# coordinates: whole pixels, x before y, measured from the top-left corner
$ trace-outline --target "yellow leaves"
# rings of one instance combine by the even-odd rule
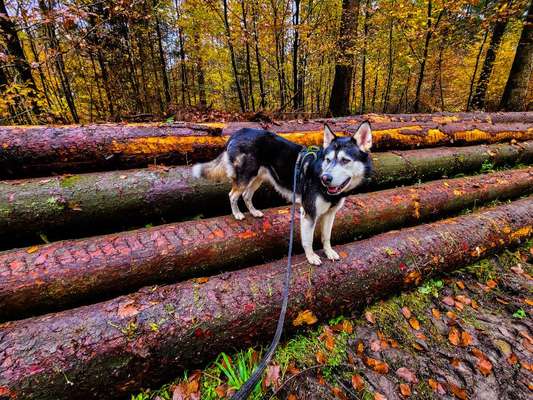
[[[418,320],[416,318],[412,317],[411,319],[410,317],[408,321],[410,326],[415,330],[420,330],[420,324]]]
[[[373,358],[368,357],[364,357],[363,361],[368,367],[372,369],[376,372],[382,374],[387,374],[389,371],[389,367],[387,363]]]
[[[207,277],[197,277],[199,278],[194,278],[193,281],[199,284],[203,284],[208,282],[209,280],[209,278]]]
[[[434,318],[439,319],[441,318],[441,314],[439,310],[435,308],[432,308],[432,314]]]
[[[351,334],[353,331],[353,327],[352,323],[348,320],[344,320],[333,326],[332,327],[333,330],[337,332],[344,332],[348,334]]]
[[[301,311],[293,321],[293,326],[309,325],[315,324],[318,320],[311,310],[303,310],[305,311]]]
[[[35,245],[36,246],[32,246],[27,249],[26,252],[29,254],[35,253],[39,248],[39,246]]]
[[[326,349],[332,352],[335,346],[335,338],[332,332],[331,328],[327,327],[324,328],[324,332],[320,335],[319,339],[324,342]]]
[[[460,343],[460,334],[458,329],[454,326],[450,328],[448,335],[448,339],[450,343],[456,346],[458,346]]]

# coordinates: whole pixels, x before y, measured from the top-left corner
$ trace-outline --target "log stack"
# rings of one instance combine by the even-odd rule
[[[289,210],[287,206],[265,210],[264,218],[237,221],[226,215],[228,185],[191,180],[186,165],[12,180],[0,183],[0,230],[12,248],[0,253],[0,395],[0,399],[112,399],[171,378],[180,370],[204,364],[218,353],[257,343],[273,334],[279,311],[288,238]],[[310,310],[321,319],[358,310],[361,306],[395,291],[420,284],[425,278],[461,267],[523,241],[533,234],[533,167],[533,113],[372,115],[327,120],[338,130],[349,133],[364,118],[374,122],[378,150],[389,150],[372,154],[376,171],[366,193],[349,196],[334,225],[333,240],[341,260],[314,267],[300,255],[295,257],[287,325],[303,310]],[[197,124],[0,128],[0,162],[4,178],[41,175],[58,171],[71,172],[146,166],[157,161],[186,163],[216,156],[231,133],[248,123],[232,124]],[[319,142],[324,120],[305,122],[297,121],[271,125],[272,129],[304,144]],[[511,166],[518,168],[377,191],[385,187]],[[123,232],[123,228],[142,224],[151,219],[186,218],[191,220]],[[36,245],[35,232],[52,232],[62,230],[64,241]],[[258,195],[265,207],[280,203],[267,191]],[[496,200],[515,200],[502,205],[478,210],[480,205]],[[73,240],[89,233],[112,231],[106,235]],[[445,144],[459,147],[406,150]],[[466,209],[475,209],[473,213],[447,218]],[[190,218],[198,212],[213,218]]]

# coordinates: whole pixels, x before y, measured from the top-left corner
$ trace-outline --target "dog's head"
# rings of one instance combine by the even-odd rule
[[[369,172],[371,164],[369,154],[372,144],[372,134],[369,122],[363,122],[358,128],[353,136],[337,137],[327,124],[325,125],[324,136],[324,153],[321,169],[320,180],[330,195],[337,195],[348,192],[361,184]]]

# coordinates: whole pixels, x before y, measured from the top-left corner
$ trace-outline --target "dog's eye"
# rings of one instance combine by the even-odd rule
[[[341,165],[347,165],[351,160],[347,158],[342,158],[340,161]]]
[[[328,158],[325,159],[328,164],[331,163],[332,159]]]

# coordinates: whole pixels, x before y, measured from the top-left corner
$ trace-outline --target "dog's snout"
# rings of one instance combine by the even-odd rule
[[[321,177],[323,183],[326,184],[330,184],[332,182],[333,178],[333,176],[329,174],[323,174]]]

